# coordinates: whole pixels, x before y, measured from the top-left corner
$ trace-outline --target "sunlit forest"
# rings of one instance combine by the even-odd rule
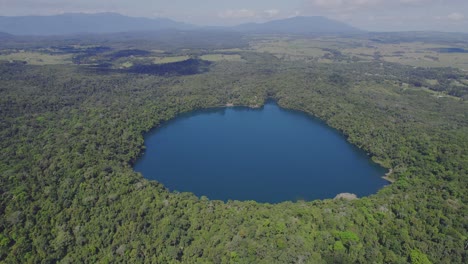
[[[450,37],[400,35],[396,34],[347,37],[297,37],[285,38],[201,33],[188,41],[172,36],[129,36],[117,34],[101,37],[94,35],[78,39],[53,37],[9,38],[0,43],[0,262],[11,263],[467,263],[468,242],[468,78],[462,54],[456,65],[449,66],[451,50],[436,49],[442,47],[452,47]],[[318,118],[344,135],[349,142],[365,151],[375,161],[390,171],[388,178],[392,183],[370,196],[352,200],[344,199],[304,200],[270,204],[251,201],[218,201],[188,193],[172,192],[156,181],[148,180],[131,167],[144,150],[143,134],[182,113],[201,109],[231,105],[257,107],[272,99],[283,108],[299,110]],[[397,42],[406,45],[405,51],[393,50]],[[432,46],[418,46],[421,39]]]

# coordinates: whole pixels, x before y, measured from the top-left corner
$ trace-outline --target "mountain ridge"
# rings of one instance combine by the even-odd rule
[[[0,38],[9,38],[13,37],[13,35],[5,32],[1,32],[0,30]]]
[[[116,13],[97,13],[93,14],[77,13],[64,13],[64,14],[48,16],[0,16],[0,32],[16,35],[67,35],[85,33],[111,33],[145,31],[155,31],[172,29],[175,30],[214,29],[224,31],[235,31],[245,33],[271,34],[271,33],[294,34],[321,33],[356,33],[362,31],[345,23],[324,17],[314,16],[308,17],[302,16],[276,20],[272,20],[264,23],[248,23],[235,26],[215,27],[203,27],[176,21],[166,18],[154,18],[132,17],[127,16]]]
[[[358,33],[363,31],[340,21],[334,20],[321,16],[298,16],[284,19],[274,20],[262,23],[248,23],[235,26],[234,29],[245,32],[266,33],[285,33],[296,34],[319,33]]]
[[[85,33],[111,33],[135,31],[147,31],[167,29],[181,29],[185,30],[194,28],[195,26],[165,18],[153,18],[130,17],[115,13],[98,13],[94,14],[74,13],[67,13],[63,14],[50,16],[22,16],[14,17],[0,16],[0,32],[4,32],[15,35],[61,35]]]

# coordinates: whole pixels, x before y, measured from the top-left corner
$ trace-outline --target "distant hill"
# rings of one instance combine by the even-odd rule
[[[48,16],[26,16],[10,17],[0,16],[0,32],[3,32],[15,35],[69,35],[83,33],[99,33],[142,32],[147,32],[173,29],[178,30],[184,30],[201,29],[193,25],[175,21],[165,18],[154,18],[156,19],[131,17],[113,13],[101,13],[93,14],[69,13],[67,14]],[[204,30],[213,31],[236,31],[242,33],[267,33],[290,34],[327,33],[357,33],[362,31],[345,23],[318,16],[312,17],[295,17],[286,19],[270,21],[265,23],[250,23],[232,27],[208,27]]]
[[[14,36],[12,35],[4,32],[0,32],[0,38],[9,38]]]
[[[195,26],[163,18],[156,18],[154,19],[129,17],[114,13],[83,14],[81,13],[69,13],[67,14],[48,16],[32,16],[10,17],[0,17],[0,32],[4,32],[16,35],[56,35],[86,33],[110,33],[136,31],[152,31],[166,29],[191,29]]]
[[[260,33],[300,34],[315,33],[358,33],[362,31],[345,23],[319,16],[313,16],[309,17],[301,16],[279,20],[275,20],[264,23],[252,23],[244,24],[234,27],[235,30],[243,32]]]

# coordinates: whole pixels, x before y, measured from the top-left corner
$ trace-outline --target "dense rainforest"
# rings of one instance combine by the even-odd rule
[[[0,262],[11,263],[467,263],[468,241],[468,106],[463,92],[447,91],[448,96],[438,96],[437,92],[446,88],[441,83],[449,72],[453,78],[466,79],[466,73],[450,68],[441,68],[433,79],[442,79],[437,86],[427,88],[420,85],[432,71],[383,61],[324,63],[282,60],[270,54],[244,50],[241,61],[222,61],[211,63],[190,59],[190,70],[169,74],[152,74],[159,66],[102,71],[85,65],[31,65],[13,61],[0,63]],[[187,193],[170,192],[158,182],[146,180],[132,169],[132,165],[144,149],[143,133],[184,112],[230,104],[260,107],[267,99],[275,99],[281,107],[303,111],[321,119],[344,134],[350,142],[365,150],[375,161],[392,171],[390,177],[394,182],[373,195],[354,200],[334,199],[263,204],[252,201],[217,201]],[[125,50],[114,56],[142,54]]]

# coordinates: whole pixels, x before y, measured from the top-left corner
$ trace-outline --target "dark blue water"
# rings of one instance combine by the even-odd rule
[[[199,196],[206,196],[211,199],[228,200],[251,200],[274,203],[285,201],[308,200],[331,198],[342,192],[354,193],[360,197],[372,194],[385,185],[386,181],[381,178],[386,170],[372,162],[364,152],[348,143],[342,135],[319,121],[299,112],[280,109],[275,103],[269,102],[261,109],[252,109],[241,107],[217,109],[184,114],[147,134],[145,138],[146,152],[136,163],[135,170],[142,173],[146,178],[156,180],[164,184],[168,189],[183,192],[192,192]]]

